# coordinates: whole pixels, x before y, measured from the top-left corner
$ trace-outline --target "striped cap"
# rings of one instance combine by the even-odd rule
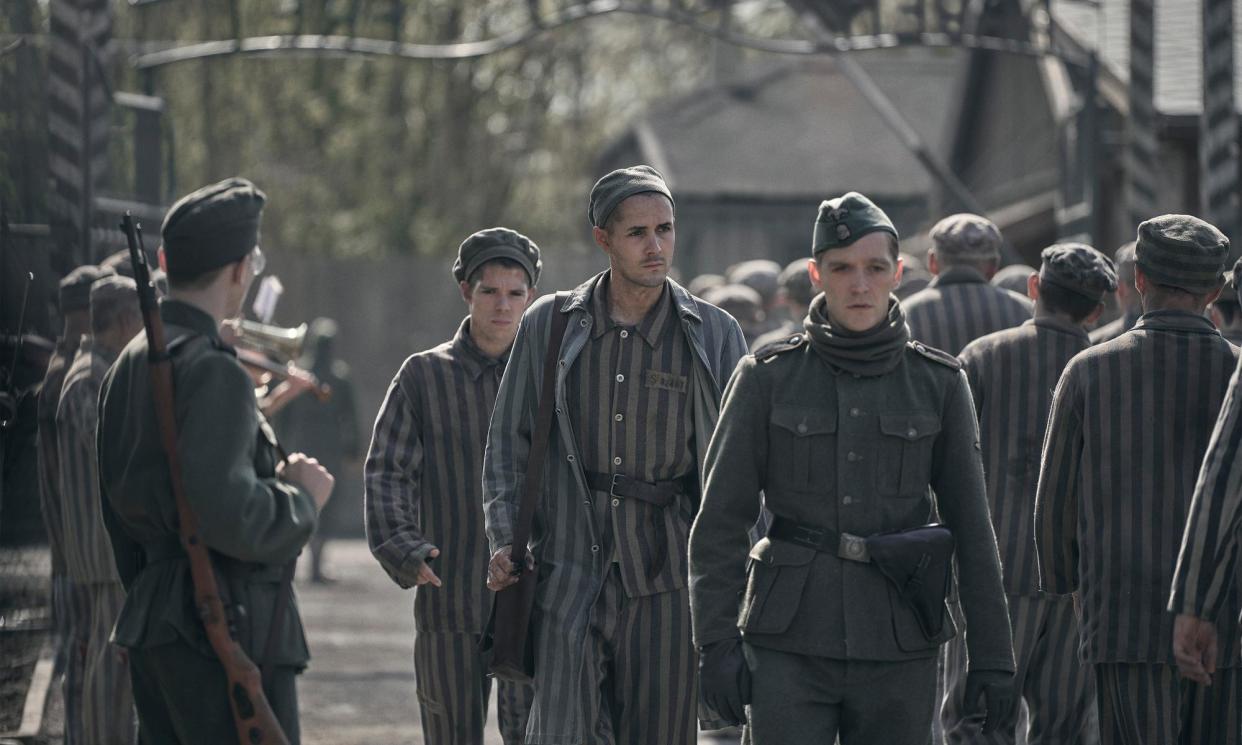
[[[1229,242],[1223,233],[1210,224],[1194,216],[1167,214],[1147,220],[1139,225],[1135,251],[1137,267],[1153,282],[1198,294],[1205,294],[1220,287],[1227,264]]]

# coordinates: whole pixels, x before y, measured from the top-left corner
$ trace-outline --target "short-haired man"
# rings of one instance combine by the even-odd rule
[[[101,514],[96,447],[99,391],[103,377],[122,349],[143,327],[134,279],[115,275],[96,280],[90,291],[91,334],[84,337],[64,382],[57,413],[57,427],[62,503],[62,531],[68,575],[85,593],[86,659],[81,715],[85,743],[132,743],[136,741],[134,709],[127,661],[109,638],[125,597]]]
[[[1199,469],[1238,358],[1238,350],[1222,338],[1203,312],[1221,289],[1229,242],[1215,227],[1188,215],[1165,215],[1143,222],[1138,229],[1135,282],[1145,312],[1129,332],[1082,352],[1071,360],[1056,387],[1044,446],[1035,509],[1035,538],[1042,591],[1063,595],[1074,593],[1081,616],[1081,658],[1095,669],[1101,740],[1104,745],[1139,743],[1237,743],[1239,738],[1238,713],[1242,708],[1242,682],[1239,678],[1239,598],[1235,588],[1226,594],[1220,616],[1219,678],[1211,686],[1179,681],[1173,651],[1174,618],[1166,609],[1178,552]]]
[[[786,316],[777,328],[756,338],[751,347],[751,351],[755,352],[771,343],[784,340],[802,332],[802,325],[811,302],[818,290],[812,283],[806,259],[797,259],[786,266],[779,275],[778,307],[782,308]]]
[[[927,255],[928,269],[934,277],[928,287],[902,301],[912,338],[955,356],[971,341],[992,332],[1020,325],[1031,317],[1034,308],[1027,298],[988,283],[998,269],[1003,241],[1000,231],[991,221],[977,215],[962,213],[943,218],[929,232],[933,244]]]
[[[1112,340],[1132,329],[1143,312],[1142,300],[1135,286],[1135,241],[1120,246],[1115,253],[1114,260],[1118,275],[1118,285],[1115,295],[1116,301],[1120,314],[1118,318],[1091,331],[1089,335],[1093,345]]]
[[[1078,661],[1079,633],[1071,598],[1039,593],[1032,522],[1039,471],[1039,456],[1046,429],[1053,391],[1068,360],[1091,345],[1085,329],[1103,312],[1103,298],[1117,287],[1113,263],[1093,248],[1082,244],[1057,244],[1041,252],[1041,270],[1027,278],[1027,291],[1035,305],[1035,317],[1021,326],[996,332],[969,343],[959,357],[966,372],[979,421],[990,513],[1000,552],[1016,658],[1015,693],[1026,701],[1029,741],[1041,743],[1090,743],[1096,740],[1094,671]],[[962,710],[967,649],[959,636],[946,647],[942,720],[946,743],[1015,743],[1018,721],[1005,721],[991,736],[981,736],[974,721]]]
[[[62,673],[62,697],[65,709],[64,736],[68,745],[82,742],[81,723],[82,684],[85,673],[85,642],[89,619],[88,605],[84,590],[70,579],[67,573],[63,527],[56,414],[64,379],[84,335],[90,332],[90,287],[97,279],[111,273],[93,265],[84,265],[73,270],[60,281],[58,297],[63,326],[37,398],[38,439],[37,462],[40,503],[51,556],[51,600],[58,673]]]
[[[542,265],[539,248],[525,236],[506,228],[493,228],[472,234],[460,246],[452,272],[469,312],[451,340],[407,358],[395,376],[380,411],[364,469],[366,530],[372,553],[399,587],[416,587],[414,610],[416,687],[424,740],[429,745],[482,745],[491,685],[478,645],[493,602],[484,582],[489,559],[482,504],[482,469],[488,426],[509,353],[523,313],[535,296]],[[501,681],[498,692],[500,734],[507,745],[523,743],[531,696],[530,686]]]
[[[219,583],[229,594],[238,643],[251,659],[271,671],[262,684],[268,700],[290,743],[300,742],[295,675],[307,665],[309,652],[291,588],[282,580],[286,564],[295,558],[313,533],[317,514],[329,497],[334,479],[315,460],[294,452],[282,464],[272,430],[259,412],[251,380],[219,333],[220,322],[238,314],[253,278],[262,271],[263,256],[258,247],[259,224],[265,195],[247,180],[234,178],[201,188],[176,202],[163,220],[160,259],[168,275],[170,294],[159,305],[172,364],[180,462],[186,498],[199,523],[199,536],[211,551]],[[116,643],[127,649],[142,742],[214,744],[237,741],[224,668],[211,649],[196,608],[188,558],[179,540],[178,509],[156,419],[145,333],[128,344],[105,376],[100,394],[98,451],[103,510],[119,575],[128,592],[113,634]]]
[[[609,259],[609,268],[575,289],[562,304],[549,297],[536,302],[522,320],[492,417],[484,466],[484,495],[488,537],[493,550],[488,585],[499,591],[513,582],[510,550],[554,313],[568,314],[567,330],[557,352],[555,415],[530,546],[539,571],[533,628],[536,694],[527,735],[527,743],[590,743],[604,745],[688,745],[695,741],[696,659],[691,639],[685,550],[690,524],[698,507],[703,458],[715,424],[722,389],[745,348],[739,324],[722,310],[695,298],[668,277],[675,250],[674,203],[667,184],[654,168],[638,166],[612,171],[594,184],[588,210],[595,242]],[[704,726],[715,725],[713,715],[704,713]]]
[[[937,651],[955,632],[944,603],[949,556],[940,555],[941,585],[925,616],[907,601],[908,582],[893,586],[868,549],[870,537],[926,525],[936,509],[955,537],[962,598],[970,628],[969,708],[985,701],[989,727],[1008,719],[1013,657],[996,545],[988,515],[977,425],[966,379],[956,359],[910,339],[901,303],[890,295],[901,279],[897,232],[887,215],[864,196],[853,192],[821,204],[813,235],[810,273],[824,291],[811,304],[804,333],[744,359],[732,377],[708,453],[706,490],[689,545],[695,641],[704,661],[700,677],[706,701],[734,721],[744,719],[743,705],[749,703],[749,735],[756,745],[799,743],[925,743],[931,732],[936,700]],[[751,548],[747,532],[760,513],[760,494],[773,517],[766,536]]]

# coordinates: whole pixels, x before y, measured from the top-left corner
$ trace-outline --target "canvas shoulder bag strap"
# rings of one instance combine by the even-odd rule
[[[515,567],[524,567],[529,539],[540,490],[550,436],[555,404],[555,383],[561,344],[568,324],[568,313],[562,312],[561,308],[568,296],[567,292],[557,292],[553,304],[551,329],[543,363],[543,373],[534,430],[529,453],[518,517],[514,530],[511,552],[511,560]]]

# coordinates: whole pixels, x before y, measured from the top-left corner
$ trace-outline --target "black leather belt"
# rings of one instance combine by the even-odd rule
[[[687,476],[676,479],[654,482],[646,482],[621,474],[607,474],[587,471],[586,478],[588,487],[594,491],[603,492],[615,497],[637,499],[662,508],[668,506],[678,495],[692,493],[697,485],[697,477]]]
[[[767,533],[768,537],[811,548],[821,552],[835,555],[843,559],[865,563],[870,563],[870,557],[864,537],[837,531],[833,529],[803,524],[774,514]]]

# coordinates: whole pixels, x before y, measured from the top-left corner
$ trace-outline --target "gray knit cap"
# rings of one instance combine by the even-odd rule
[[[1147,220],[1139,225],[1136,246],[1136,264],[1151,281],[1157,284],[1178,288],[1196,294],[1205,294],[1220,287],[1227,264],[1229,242],[1223,233],[1210,224],[1194,216],[1167,214]]]

